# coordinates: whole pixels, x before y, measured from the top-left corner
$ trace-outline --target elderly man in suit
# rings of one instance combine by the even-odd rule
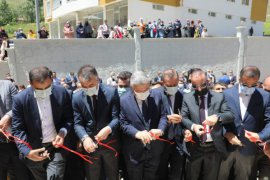
[[[73,101],[72,103],[74,111],[74,127],[77,135],[83,144],[84,151],[94,157],[99,158],[92,164],[84,163],[87,180],[99,180],[103,176],[110,180],[117,180],[118,176],[118,157],[115,157],[113,152],[110,149],[100,146],[99,147],[95,144],[99,141],[104,141],[104,143],[114,140],[118,141],[109,145],[118,150],[119,112],[119,96],[116,88],[99,83],[98,73],[94,67],[90,65],[83,65],[78,72],[78,77],[84,90],[82,90],[73,95]]]
[[[270,136],[270,94],[262,89],[256,88],[260,76],[260,72],[258,68],[254,66],[248,66],[241,69],[240,75],[239,84],[225,91],[224,94],[229,106],[232,110],[234,115],[235,135],[237,136],[244,146],[242,147],[231,145],[229,148],[229,157],[221,163],[221,170],[218,178],[222,180],[233,179],[245,179],[256,180],[257,173],[257,169],[259,169],[259,179],[270,179],[269,168],[264,168],[269,166],[270,163],[268,158],[263,153],[258,146],[260,146],[259,142],[269,140]],[[259,161],[263,162],[261,167],[256,167]],[[230,172],[232,173],[230,177]]]
[[[14,97],[12,111],[13,115],[12,126],[12,131],[13,135],[28,143],[31,147],[31,148],[25,144],[17,142],[17,146],[20,152],[25,159],[26,164],[32,173],[36,180],[52,179],[57,180],[62,180],[64,176],[65,164],[65,159],[62,151],[58,146],[63,145],[65,138],[71,127],[73,119],[71,100],[70,96],[64,88],[60,86],[52,86],[52,72],[46,67],[38,67],[32,69],[29,73],[29,78],[31,86]]]
[[[142,71],[136,71],[131,77],[131,82],[132,90],[123,95],[120,100],[121,107],[120,118],[121,128],[124,134],[123,139],[123,153],[127,167],[128,177],[129,180],[136,180],[149,179],[147,180],[157,179],[157,172],[161,154],[163,150],[164,143],[155,140],[156,137],[162,136],[166,129],[167,125],[166,110],[163,105],[162,98],[160,91],[154,90],[150,90],[150,80]]]
[[[166,143],[164,149],[162,153],[158,172],[160,180],[181,180],[184,178],[185,166],[185,157],[183,149],[183,131],[181,123],[183,117],[179,114],[181,110],[183,97],[182,92],[178,89],[178,85],[179,77],[177,71],[174,69],[168,69],[163,72],[162,78],[163,76],[163,81],[164,87],[159,88],[163,97],[164,102],[164,106],[166,109],[168,116],[167,116],[169,124],[168,128],[165,132],[165,137],[175,143],[173,144]]]
[[[187,158],[187,179],[190,180],[204,179],[211,180],[217,179],[220,165],[221,159],[226,156],[227,152],[226,146],[223,135],[223,127],[225,124],[229,124],[233,122],[233,115],[228,107],[224,98],[223,94],[214,92],[208,90],[207,85],[206,73],[199,69],[193,69],[190,78],[194,91],[184,95],[181,113],[183,117],[182,122],[186,128],[192,131],[192,137],[194,142],[186,142],[187,153],[191,154]]]
[[[1,132],[10,131],[10,127],[12,119],[12,101],[13,97],[17,94],[17,91],[15,87],[11,81],[7,80],[0,80],[0,159],[1,159],[0,164],[0,179],[2,180],[6,180],[8,175],[10,180],[27,180],[31,179],[29,172],[26,167],[23,163],[19,158],[19,153],[15,144],[15,143],[8,141],[8,140]]]

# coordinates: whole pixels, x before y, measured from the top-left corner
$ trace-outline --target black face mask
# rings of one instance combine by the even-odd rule
[[[199,96],[203,96],[207,94],[208,92],[208,88],[207,87],[201,90],[202,91],[195,90],[195,94],[197,94]]]

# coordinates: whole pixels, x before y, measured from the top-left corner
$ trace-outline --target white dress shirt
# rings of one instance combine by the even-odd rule
[[[239,98],[240,108],[242,120],[244,119],[246,113],[251,97],[251,95],[246,95],[240,92],[240,87],[239,90]]]
[[[41,123],[42,132],[43,140],[42,138],[42,143],[48,143],[53,141],[57,135],[57,134],[54,123],[53,118],[51,103],[50,96],[47,97],[43,99],[41,98],[36,98],[37,103],[40,117]]]

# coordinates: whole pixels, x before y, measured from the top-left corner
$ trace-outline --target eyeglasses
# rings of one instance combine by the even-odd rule
[[[204,83],[200,85],[192,85],[192,88],[195,89],[199,89],[199,88],[203,89],[207,87],[207,83]]]
[[[242,84],[242,86],[251,88],[256,87],[257,87],[257,82],[256,84],[250,85],[246,84]]]

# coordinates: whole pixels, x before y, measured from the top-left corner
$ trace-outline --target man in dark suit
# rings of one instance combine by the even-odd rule
[[[234,114],[235,133],[244,146],[243,147],[233,146],[229,146],[229,156],[221,165],[221,170],[218,178],[222,180],[233,179],[246,179],[255,180],[257,175],[257,159],[262,159],[258,157],[263,155],[263,151],[258,150],[260,144],[256,145],[257,142],[269,140],[270,136],[270,94],[256,87],[258,81],[260,77],[260,72],[258,68],[253,66],[247,66],[242,69],[240,73],[240,83],[224,92],[225,98],[227,101],[228,105],[232,110]],[[260,171],[260,176],[270,178],[269,173],[269,169],[266,169],[263,174],[263,168]],[[269,160],[265,155],[263,158],[266,164],[262,166],[269,166]],[[230,172],[232,175],[230,178]]]
[[[233,73],[233,71],[229,71],[228,75],[230,80],[230,84],[234,85],[237,81],[236,77]]]
[[[179,113],[180,113],[182,104],[183,96],[181,92],[179,91],[178,86],[179,77],[177,72],[173,69],[168,69],[163,72],[163,79],[164,87],[159,88],[162,94],[164,103],[168,116],[167,116],[169,124],[168,128],[165,132],[165,137],[175,143],[173,144],[166,143],[162,154],[158,172],[159,178],[161,180],[180,180],[184,178],[185,166],[185,156],[183,150],[183,138],[182,127],[180,124],[182,117]]]
[[[157,90],[150,90],[150,80],[142,71],[136,71],[131,78],[131,83],[132,91],[127,92],[126,94],[122,96],[120,101],[121,107],[120,118],[121,128],[124,134],[123,139],[123,152],[127,168],[128,176],[129,180],[140,180],[145,179],[149,180],[158,179],[157,174],[160,158],[163,148],[163,143],[159,141],[155,141],[156,137],[162,136],[166,129],[167,125],[166,111],[163,105],[161,93]]]
[[[94,67],[90,65],[83,65],[78,72],[78,77],[84,90],[78,92],[73,95],[73,101],[72,103],[74,111],[74,127],[77,135],[83,144],[84,151],[88,153],[92,156],[99,159],[94,160],[94,164],[85,163],[85,172],[88,180],[99,180],[101,176],[106,176],[107,179],[112,180],[116,180],[118,177],[118,157],[115,157],[113,151],[107,148],[101,146],[97,146],[96,142],[100,141],[104,141],[104,143],[114,140],[118,141],[119,121],[119,97],[116,88],[99,83],[98,73]],[[119,141],[109,145],[117,150]]]
[[[12,131],[13,135],[28,143],[31,147],[17,141],[17,146],[20,152],[25,159],[26,164],[34,176],[36,180],[55,179],[59,180],[63,179],[65,166],[65,159],[62,151],[59,147],[59,145],[63,145],[65,137],[71,127],[73,118],[70,94],[61,86],[52,86],[52,72],[46,67],[38,67],[33,69],[29,73],[29,78],[31,86],[14,97],[12,111],[13,115],[12,126]]]
[[[206,74],[200,69],[193,69],[190,78],[194,91],[184,95],[181,113],[183,117],[182,122],[186,128],[192,131],[192,136],[194,143],[190,142],[186,143],[187,153],[191,154],[187,158],[187,179],[193,180],[202,179],[212,180],[217,179],[221,160],[222,157],[226,156],[227,152],[226,146],[223,135],[223,126],[233,122],[233,115],[228,107],[224,98],[223,94],[213,92],[208,90],[207,85]]]
[[[10,180],[27,180],[31,179],[30,176],[30,172],[19,158],[19,153],[15,144],[15,143],[11,142],[2,134],[1,133],[2,132],[10,131],[10,129],[12,118],[12,109],[11,111],[13,98],[17,93],[17,92],[16,88],[11,81],[7,80],[0,80],[0,158],[0,179],[2,180],[6,180],[8,175]]]

